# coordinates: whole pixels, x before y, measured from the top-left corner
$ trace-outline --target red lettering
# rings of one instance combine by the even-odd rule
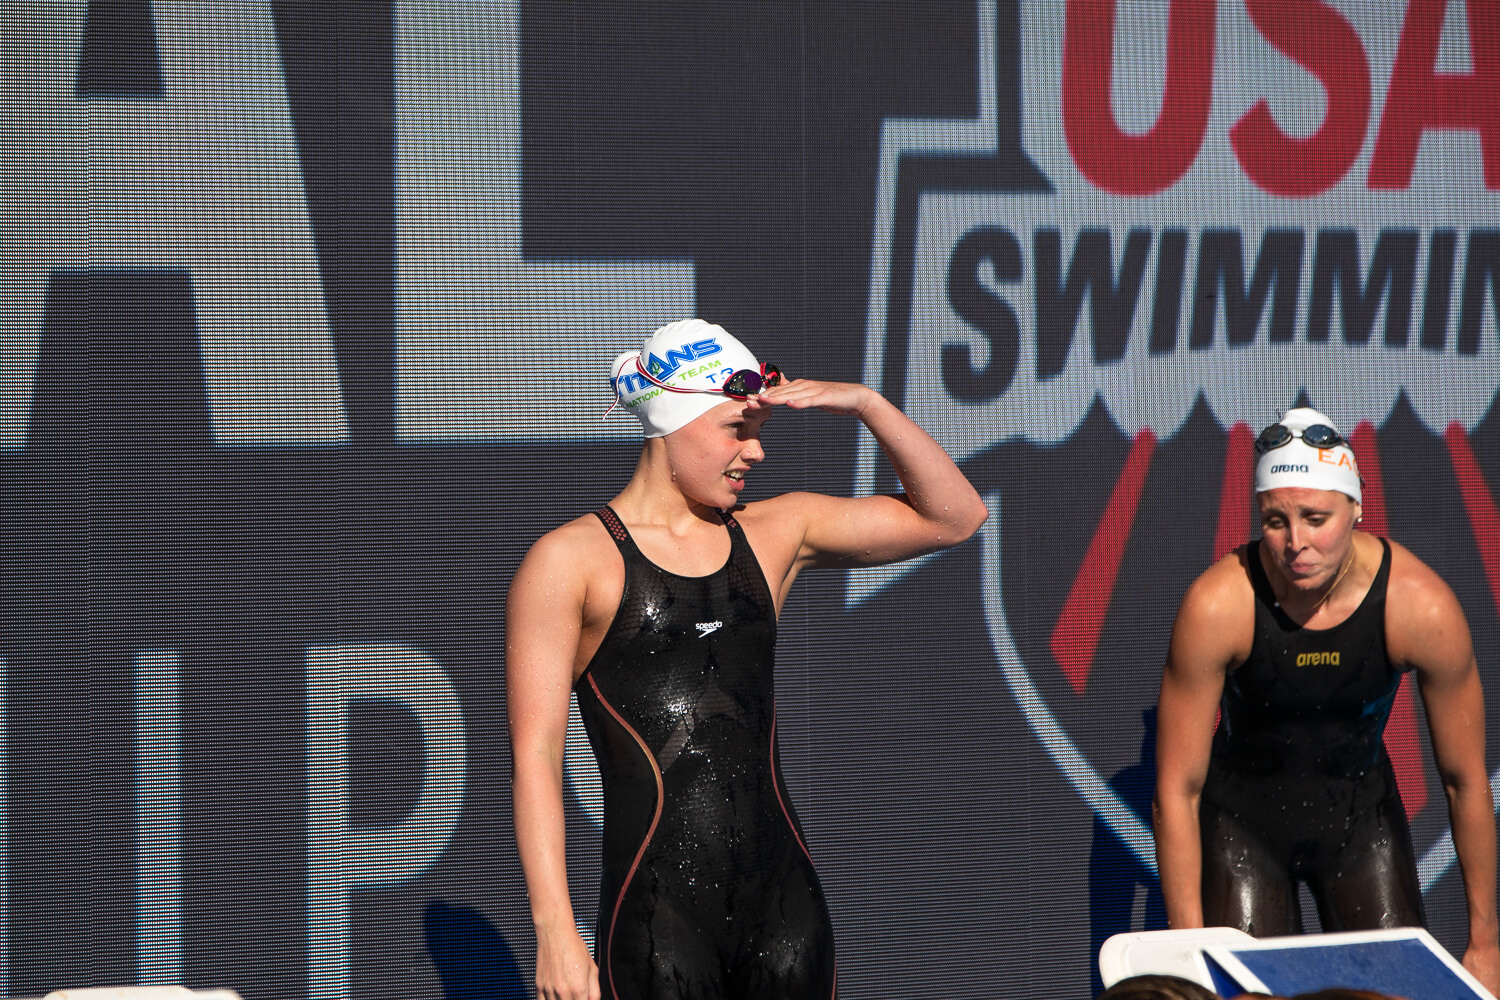
[[[1343,177],[1358,155],[1368,126],[1371,103],[1370,69],[1358,34],[1341,14],[1320,0],[1247,0],[1247,9],[1260,33],[1275,47],[1317,77],[1327,96],[1327,112],[1319,129],[1305,139],[1287,135],[1276,122],[1265,99],[1260,100],[1229,131],[1230,142],[1246,174],[1264,190],[1286,197],[1310,196],[1328,189]]]
[[[1169,9],[1166,68],[1162,108],[1152,128],[1141,136],[1125,134],[1115,121],[1110,101],[1116,0],[1068,0],[1064,33],[1062,107],[1065,135],[1076,166],[1095,186],[1120,195],[1148,195],[1169,186],[1181,177],[1195,159],[1203,141],[1211,103],[1216,0],[1171,0]]]
[[[1411,0],[1408,6],[1368,178],[1370,189],[1403,189],[1409,187],[1421,134],[1428,129],[1471,129],[1479,132],[1486,188],[1500,188],[1500,5],[1488,0],[1467,2],[1471,72],[1466,74],[1438,73],[1435,68],[1446,1],[1442,0]]]

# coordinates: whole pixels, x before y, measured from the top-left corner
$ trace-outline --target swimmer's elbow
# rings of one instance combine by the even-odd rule
[[[976,492],[971,498],[953,518],[954,534],[947,540],[946,545],[956,545],[968,540],[976,534],[990,516],[990,511]]]
[[[976,493],[958,502],[951,501],[941,504],[923,505],[907,494],[897,498],[918,516],[909,522],[914,531],[910,537],[916,548],[903,554],[900,558],[926,554],[951,548],[967,541],[975,535],[989,517],[990,511]]]
[[[1476,774],[1473,769],[1451,768],[1439,768],[1439,776],[1444,792],[1450,803],[1477,797],[1492,803],[1493,797],[1488,775],[1481,769]]]

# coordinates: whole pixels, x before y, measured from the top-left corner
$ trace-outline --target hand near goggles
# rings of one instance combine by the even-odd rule
[[[761,363],[759,370],[746,368],[735,371],[715,388],[703,388],[674,385],[657,378],[636,359],[636,370],[649,381],[670,392],[718,395],[745,402],[750,409],[758,409],[764,406],[785,405],[793,409],[819,408],[831,413],[856,416],[863,412],[875,391],[855,383],[827,382],[807,379],[791,380],[773,363]]]
[[[817,408],[837,415],[860,416],[878,395],[874,390],[862,384],[825,381],[810,379],[787,380],[774,389],[746,401],[753,405],[786,406],[795,410]]]

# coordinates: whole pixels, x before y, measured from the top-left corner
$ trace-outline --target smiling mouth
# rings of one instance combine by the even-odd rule
[[[737,481],[743,481],[744,477],[744,471],[731,471],[724,474],[731,479]]]

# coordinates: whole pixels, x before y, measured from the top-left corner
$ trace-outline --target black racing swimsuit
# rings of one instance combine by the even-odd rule
[[[732,546],[728,562],[708,577],[684,577],[662,570],[644,557],[615,513],[607,506],[596,512],[620,548],[626,570],[622,598],[611,627],[576,686],[579,708],[601,771],[605,805],[603,860],[596,952],[603,997],[624,1000],[675,998],[698,1000],[823,1000],[834,995],[834,947],[829,912],[780,772],[776,750],[773,693],[775,608],[764,574],[737,521],[724,515]]]
[[[1228,674],[1200,811],[1203,849],[1203,894],[1205,926],[1234,926],[1258,936],[1298,933],[1302,930],[1296,883],[1305,881],[1316,903],[1323,931],[1426,925],[1408,825],[1382,736],[1401,677],[1386,656],[1384,621],[1391,555],[1383,538],[1383,559],[1364,601],[1346,621],[1326,630],[1305,629],[1289,618],[1277,603],[1253,542],[1246,559],[1255,596],[1255,638],[1249,659]]]

